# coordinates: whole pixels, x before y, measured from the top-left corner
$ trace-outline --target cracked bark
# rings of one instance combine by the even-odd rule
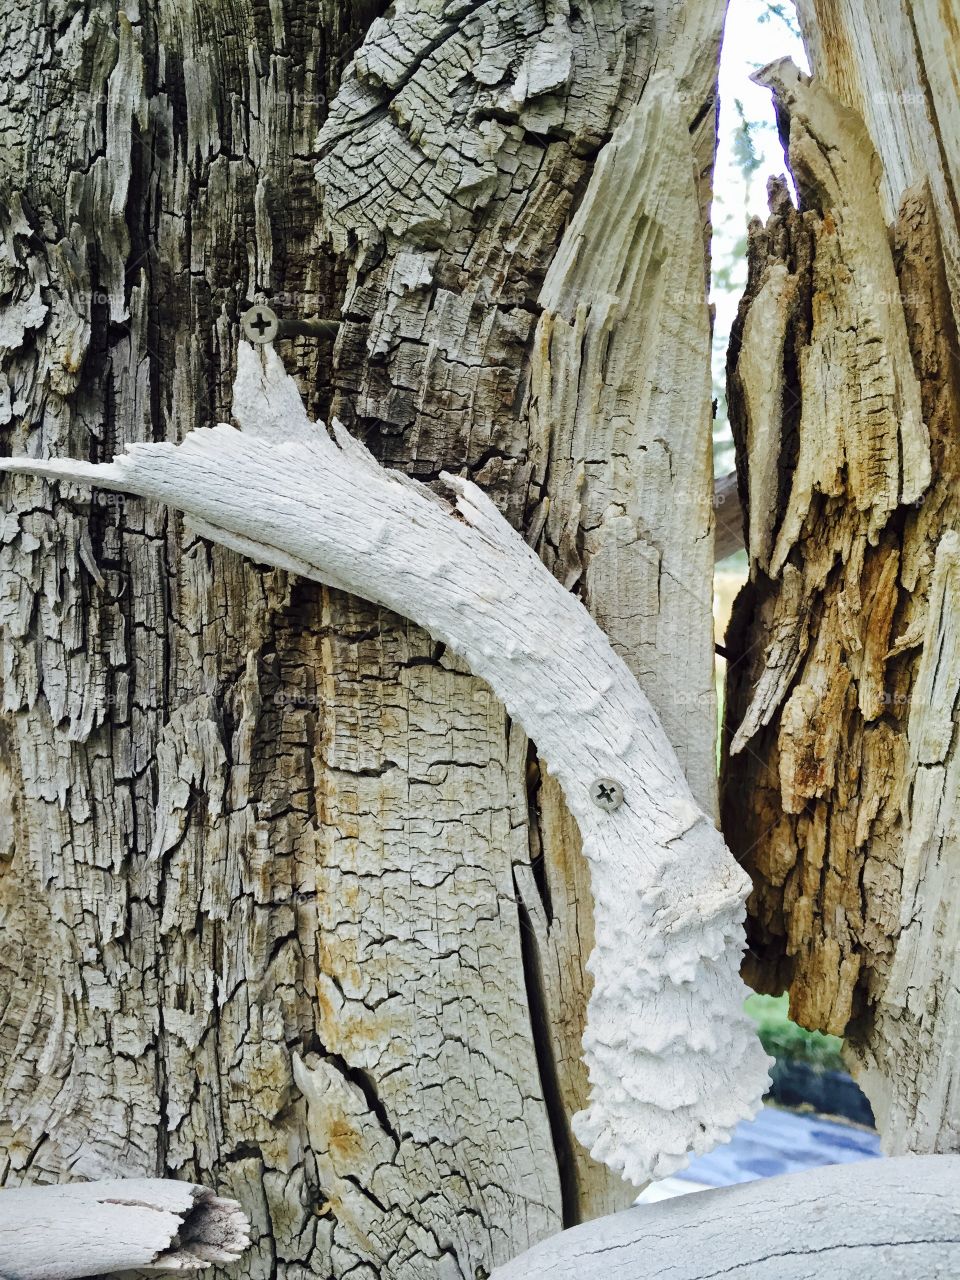
[[[729,354],[730,388],[752,581],[736,605],[731,635],[723,809],[724,832],[755,880],[748,922],[747,980],[765,990],[790,990],[791,1014],[806,1026],[846,1035],[853,1068],[873,1104],[888,1151],[956,1151],[960,1136],[957,1098],[960,1039],[956,939],[960,923],[960,891],[955,868],[960,657],[956,648],[960,514],[957,223],[957,92],[945,70],[956,49],[956,25],[936,23],[933,5],[883,4],[883,20],[865,27],[858,6],[818,0],[800,5],[818,76],[811,85],[785,64],[762,73],[777,99],[801,203],[795,210],[784,185],[772,185],[770,219],[751,231],[750,278]]]
[[[583,1105],[588,1085],[580,1053],[594,920],[574,828],[553,782],[538,790],[532,823],[526,788],[527,744],[488,689],[416,627],[372,606],[208,544],[152,504],[102,495],[77,500],[18,484],[5,507],[2,555],[3,793],[14,798],[0,878],[7,937],[1,1041],[4,1182],[163,1173],[209,1183],[244,1203],[254,1240],[239,1275],[474,1276],[559,1227],[564,1209],[552,1131]],[[715,804],[703,758],[711,736],[708,435],[709,389],[689,375],[706,340],[701,241],[713,138],[712,105],[721,5],[597,0],[590,4],[428,4],[381,20],[378,3],[115,5],[101,1],[82,9],[5,12],[3,38],[14,73],[3,86],[0,418],[9,450],[108,458],[125,442],[170,439],[228,415],[239,311],[262,290],[287,314],[343,314],[338,343],[291,341],[282,348],[315,417],[334,409],[387,462],[423,478],[463,467],[602,618],[650,691],[704,806]],[[611,299],[590,299],[578,320],[568,292],[540,299],[565,227],[587,191],[597,151],[646,90],[654,65],[668,89],[662,144],[623,158],[636,168],[642,237],[627,247],[634,301],[670,336],[635,332]],[[512,873],[538,858],[553,911],[539,943],[547,1028],[532,1032]],[[296,1058],[326,1063],[343,1113],[335,1140],[351,1174],[322,1185],[311,1140],[311,1094],[294,1073]],[[619,1207],[626,1190],[568,1137],[568,1218]],[[594,415],[573,395],[578,322],[600,401]],[[392,1199],[368,1194],[398,1135],[407,1150]],[[547,1114],[535,1038],[552,1050],[560,1099]],[[604,456],[584,448],[584,427],[605,424]],[[665,423],[656,396],[685,407]],[[675,586],[685,553],[689,594]]]

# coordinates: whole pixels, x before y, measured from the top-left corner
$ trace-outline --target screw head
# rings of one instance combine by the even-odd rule
[[[269,307],[261,303],[252,307],[241,316],[241,327],[245,337],[251,342],[259,345],[271,342],[276,338],[279,328],[279,320],[275,312]]]
[[[593,782],[590,789],[590,796],[594,804],[598,807],[608,812],[614,811],[620,807],[623,801],[623,790],[620,784],[612,778],[600,777]]]

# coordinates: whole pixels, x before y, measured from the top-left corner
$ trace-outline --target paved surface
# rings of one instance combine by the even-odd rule
[[[639,1198],[639,1203],[649,1203],[710,1187],[723,1186],[828,1165],[847,1163],[881,1156],[877,1133],[812,1114],[785,1111],[767,1105],[756,1119],[739,1125],[731,1142],[694,1161],[680,1174],[651,1185]]]

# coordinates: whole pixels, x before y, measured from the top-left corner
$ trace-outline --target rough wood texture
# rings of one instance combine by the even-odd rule
[[[723,4],[596,0],[587,7],[492,3],[452,7],[433,0],[375,24],[324,129],[317,173],[323,194],[325,232],[351,268],[336,356],[334,411],[383,460],[426,480],[461,465],[607,626],[637,675],[645,679],[703,804],[716,805],[712,770],[699,768],[713,733],[713,665],[709,645],[709,473],[704,466],[707,433],[694,444],[692,426],[706,421],[711,390],[703,379],[680,380],[707,334],[701,243],[713,141],[715,69]],[[579,1053],[589,981],[581,966],[594,936],[572,820],[510,719],[465,755],[485,772],[461,776],[454,761],[439,781],[457,799],[465,786],[503,775],[508,838],[495,833],[475,855],[481,865],[508,867],[521,921],[526,988],[559,1181],[542,1187],[543,1155],[536,1154],[524,1174],[567,1223],[624,1204],[623,1195],[573,1142],[568,1118],[584,1105],[588,1084]],[[624,228],[605,221],[587,241],[571,227],[565,234],[609,286],[605,298],[586,291],[579,323],[594,342],[569,347],[563,366],[551,366],[550,336],[555,305],[561,334],[573,318],[571,297],[541,296],[559,241],[578,202],[618,198],[632,186],[636,193]],[[638,99],[649,101],[665,132],[646,157],[633,145],[609,160],[603,196],[590,176],[598,147]],[[455,721],[463,703],[486,696],[464,672],[453,689],[425,645],[417,675],[425,699]],[[402,770],[366,785],[370,806],[396,809]],[[677,212],[686,237],[669,254],[649,254],[650,244],[669,241]],[[658,417],[654,375],[682,413]],[[685,554],[692,562],[679,587],[666,575]],[[430,809],[431,791],[406,789],[401,808],[408,813],[411,795]],[[669,509],[669,549],[651,516]],[[619,321],[612,362],[605,357],[613,317]],[[560,397],[553,418],[540,410],[540,399]],[[581,434],[587,425],[598,438],[595,452]],[[354,697],[370,698],[369,678]],[[419,747],[404,753],[414,768]],[[627,305],[645,295],[648,308]]]
[[[781,183],[771,187],[771,218],[751,232],[750,278],[729,354],[730,394],[748,528],[752,579],[736,608],[731,630],[723,820],[726,836],[756,882],[749,905],[747,980],[765,990],[790,990],[792,1015],[806,1025],[847,1035],[855,1069],[873,1104],[889,1151],[954,1151],[960,1141],[957,1098],[960,1028],[956,939],[960,925],[955,816],[959,798],[956,730],[960,669],[957,653],[960,398],[948,227],[954,211],[935,195],[950,172],[910,168],[911,188],[903,191],[890,137],[880,130],[884,167],[860,117],[823,86],[781,63],[762,74],[775,95],[801,200],[798,213]],[[846,99],[867,52],[904,36],[892,3],[885,24],[855,24],[856,39],[846,46],[823,11],[819,63],[828,58]],[[927,86],[912,87],[907,59],[894,79],[879,80],[885,99],[916,92],[932,118],[945,106]],[[917,161],[935,156],[907,131]]]
[[[484,678],[548,763],[580,828],[583,853],[591,865],[596,944],[587,964],[594,980],[583,1044],[591,1085],[587,1108],[573,1117],[573,1129],[593,1155],[636,1185],[671,1173],[731,1134],[737,1122],[757,1112],[768,1083],[765,1056],[742,1006],[746,993],[740,978],[742,903],[750,884],[735,865],[711,819],[695,804],[675,754],[639,685],[579,600],[560,583],[475,484],[440,473],[457,495],[455,508],[400,473],[387,472],[334,420],[335,441],[304,415],[295,386],[270,348],[262,366],[251,346],[240,344],[233,416],[241,431],[227,424],[188,435],[182,445],[136,444],[107,464],[54,460],[0,459],[2,470],[84,482],[161,501],[187,513],[198,532],[255,559],[352,592],[416,621]],[[335,1141],[338,1112],[352,1097],[336,1067],[313,1056],[294,1060],[295,1080],[305,1096],[321,1182],[340,1173]],[[609,813],[590,798],[597,780],[611,779],[622,788],[623,804]],[[371,1171],[373,1192],[388,1200],[401,1176]],[[628,116],[610,143],[612,150],[633,138],[636,122]]]
[[[588,1093],[580,1055],[593,925],[572,823],[521,733],[490,693],[423,632],[377,609],[210,546],[152,507],[105,497],[63,502],[29,484],[16,490],[3,525],[0,658],[4,707],[0,793],[14,799],[2,836],[0,896],[8,945],[1,960],[2,1178],[17,1181],[169,1172],[237,1195],[254,1221],[249,1275],[474,1276],[568,1221],[620,1205],[625,1189],[571,1141],[568,1122]],[[707,198],[721,3],[632,0],[397,5],[385,19],[377,2],[209,0],[125,6],[97,0],[83,7],[5,6],[0,34],[11,69],[1,93],[0,415],[10,449],[104,459],[126,441],[175,439],[228,413],[239,312],[261,291],[285,314],[343,315],[338,344],[295,341],[283,349],[313,412],[336,409],[382,458],[424,478],[463,466],[546,553],[551,480],[529,390],[543,279],[610,132],[643,96],[653,68],[672,75],[675,108],[661,172],[646,168],[651,220],[670,191],[692,236],[690,166]],[[697,714],[661,707],[684,754],[710,733],[710,675],[691,605],[660,584],[669,611],[633,617],[617,633],[654,685],[688,689]],[[589,604],[616,617],[619,575],[628,569],[642,600],[658,601],[659,552],[640,514],[666,476],[633,462],[625,509],[638,534],[618,525],[617,574],[593,574]],[[323,1186],[292,1064],[296,1052],[341,1073],[343,1172]],[[687,417],[644,422],[637,449],[666,438],[693,548],[705,536],[702,457],[669,445],[689,438]],[[369,1200],[368,1174],[394,1133],[404,1144],[404,1177],[390,1202]],[[698,291],[689,331],[673,329],[671,340],[701,342],[704,312]],[[345,65],[369,28],[369,37],[328,117]],[[709,618],[709,587],[687,581]],[[664,351],[657,378],[684,364]],[[686,248],[700,271],[700,236]]]
[[[945,274],[955,325],[960,325],[960,89],[956,75],[960,60],[960,7],[955,0],[883,0],[873,8],[876,21],[864,22],[864,7],[856,0],[798,0],[797,9],[813,68],[833,94],[863,120],[882,163],[879,191],[884,220],[891,225],[897,220],[905,194],[917,184],[925,184],[941,244],[939,269]]]
[[[315,1251],[328,1267],[332,1224],[304,1137],[304,1108],[291,1078],[291,1045],[317,1047],[318,886],[325,868],[309,766],[320,741],[316,723],[322,604],[287,580],[199,542],[162,512],[109,499],[38,503],[22,491],[8,495],[0,556],[0,670],[3,682],[2,791],[12,804],[3,825],[0,901],[6,944],[0,957],[0,1176],[5,1184],[167,1173],[241,1199],[252,1223],[252,1246],[239,1274],[287,1276]],[[295,311],[336,308],[340,290],[333,262],[317,252],[319,214],[311,153],[325,104],[378,5],[328,0],[293,6],[197,1],[139,6],[96,1],[82,6],[3,6],[0,37],[5,53],[0,149],[0,358],[4,452],[16,441],[97,457],[111,454],[118,440],[166,438],[228,412],[237,315],[255,289],[283,290]],[[298,343],[290,348],[312,397],[323,399],[330,345]]]
[[[248,1246],[248,1223],[236,1201],[220,1198],[208,1189],[188,1183],[156,1179],[126,1179],[0,1191],[0,1275],[5,1280],[69,1280],[137,1269],[151,1273],[190,1272],[237,1261]]]
[[[690,251],[701,231],[688,129],[678,113],[675,81],[660,72],[646,85],[642,110],[629,116],[604,152],[543,285],[531,367],[531,422],[546,460],[545,488],[551,494],[543,532],[543,559],[569,588],[584,578],[582,596],[620,654],[648,686],[669,738],[676,744],[695,795],[712,813],[715,805],[715,745],[708,726],[716,714],[711,631],[712,495],[710,328],[702,260]],[[666,650],[677,656],[675,665],[661,662]]]
[[[684,1196],[667,1202],[632,1209],[563,1233],[494,1272],[490,1280],[697,1280],[734,1276],[739,1280],[860,1280],[885,1274],[903,1280],[941,1280],[960,1271],[960,1158],[940,1156],[873,1161],[832,1167]]]

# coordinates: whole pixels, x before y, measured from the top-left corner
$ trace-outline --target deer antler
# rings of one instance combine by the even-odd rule
[[[746,992],[739,976],[744,901],[750,885],[709,818],[696,806],[674,752],[645,694],[580,601],[563,588],[477,486],[445,474],[454,504],[380,464],[337,421],[332,435],[306,417],[296,386],[271,348],[262,366],[251,346],[240,344],[234,406],[241,432],[226,424],[191,433],[182,444],[133,444],[110,464],[16,458],[0,460],[0,468],[127,492],[162,501],[185,512],[203,535],[257,559],[364,597],[409,617],[459,654],[490,684],[555,772],[580,830],[592,875],[597,945],[587,964],[594,978],[583,1045],[591,1083],[590,1105],[573,1119],[574,1131],[592,1154],[636,1184],[671,1173],[730,1134],[738,1121],[757,1112],[766,1083],[766,1059],[741,1008]]]

